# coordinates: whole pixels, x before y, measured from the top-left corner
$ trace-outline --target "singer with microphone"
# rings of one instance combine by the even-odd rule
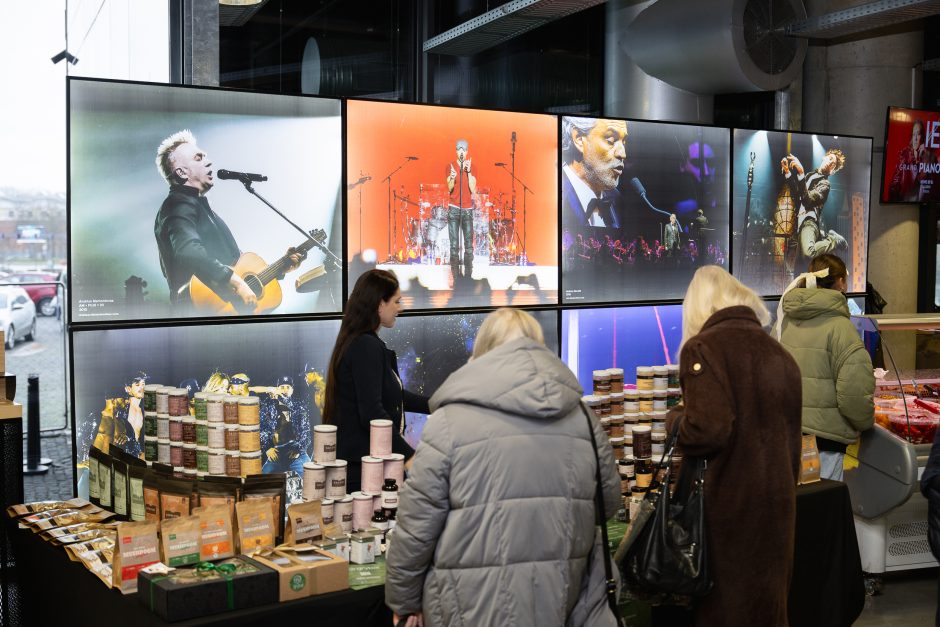
[[[225,221],[211,208],[205,196],[214,184],[213,166],[206,152],[197,146],[196,139],[189,130],[182,130],[164,139],[157,150],[156,164],[161,175],[169,186],[169,192],[155,218],[154,231],[158,246],[161,268],[168,283],[171,303],[175,309],[185,307],[190,303],[181,293],[193,276],[220,293],[229,293],[246,305],[254,306],[258,300],[255,293],[230,267],[240,257],[240,249]],[[218,170],[219,178],[249,182],[266,180],[266,176],[249,173]],[[303,259],[304,255],[288,248],[291,266],[287,271],[295,269]]]
[[[627,126],[626,121],[565,116],[563,120],[562,146],[564,163],[563,169],[564,177],[562,184],[563,224],[570,227],[585,226],[620,228],[622,224],[619,210],[620,194],[617,187],[624,168],[626,149]]]
[[[473,203],[472,194],[476,193],[477,183],[468,154],[468,141],[461,139],[456,142],[457,163],[448,163],[446,182],[450,196],[448,215],[448,233],[450,245],[450,262],[454,279],[461,277],[460,254],[460,233],[463,237],[463,276],[468,278],[472,276],[473,254]]]

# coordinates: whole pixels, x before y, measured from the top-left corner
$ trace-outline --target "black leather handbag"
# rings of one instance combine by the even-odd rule
[[[673,495],[668,487],[673,473],[672,464],[666,461],[672,456],[678,437],[678,421],[673,429],[660,464],[661,472],[654,471],[654,483],[644,500],[652,500],[653,512],[626,553],[622,571],[630,589],[645,596],[665,598],[686,597],[696,598],[706,595],[713,586],[709,575],[705,534],[705,518],[704,477],[707,463],[704,458],[686,457],[683,462],[683,470]]]

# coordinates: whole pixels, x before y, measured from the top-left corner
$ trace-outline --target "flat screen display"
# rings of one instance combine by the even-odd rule
[[[196,317],[337,312],[341,310],[341,271],[332,260],[342,263],[341,102],[337,100],[131,83],[69,80],[69,202],[72,287],[71,318],[76,323]],[[294,229],[272,206],[302,230]]]
[[[657,366],[677,363],[682,336],[682,305],[665,305],[575,310],[562,311],[562,327],[561,350],[562,359],[576,374],[580,383],[588,395],[593,386],[592,371],[598,369],[623,368],[625,384],[636,384],[636,366]]]
[[[848,270],[849,292],[865,292],[867,265],[872,140],[868,138],[735,129],[733,198],[734,250],[733,275],[763,296],[780,295],[796,276],[806,271],[812,258],[823,253],[834,253],[844,261]]]
[[[401,283],[406,306],[419,309],[474,306],[546,304],[557,302],[557,117],[546,115],[348,100],[347,105],[347,190],[349,290],[363,271],[376,266],[394,271]]]
[[[881,202],[886,203],[914,203],[935,202],[940,200],[940,118],[940,112],[896,107],[889,107],[885,141],[884,166],[881,189]]]
[[[728,268],[728,237],[730,162],[730,133],[728,129],[626,120],[573,117],[563,117],[561,155],[562,266],[563,302],[568,303],[681,299],[695,269],[708,263]]]

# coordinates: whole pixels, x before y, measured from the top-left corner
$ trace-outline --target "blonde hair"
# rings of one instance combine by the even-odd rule
[[[755,314],[762,326],[767,326],[771,320],[771,315],[760,297],[721,267],[709,264],[696,271],[688,288],[683,303],[683,332],[682,345],[699,333],[706,322],[717,311],[730,307],[742,305],[750,308]]]
[[[522,310],[510,308],[501,308],[488,315],[481,326],[476,336],[471,358],[476,359],[495,348],[512,340],[525,337],[544,345],[544,337],[540,325],[532,315]]]
[[[184,129],[173,134],[162,141],[157,150],[155,162],[161,175],[168,184],[172,185],[175,179],[173,172],[174,168],[171,162],[172,156],[175,150],[182,144],[196,144],[196,139],[190,130]]]

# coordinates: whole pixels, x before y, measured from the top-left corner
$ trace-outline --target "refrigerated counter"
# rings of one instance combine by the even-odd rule
[[[938,566],[927,542],[927,501],[919,492],[918,482],[927,460],[940,415],[940,316],[926,314],[922,315],[878,315],[852,317],[872,357],[875,367],[887,372],[876,380],[875,401],[875,427],[861,435],[858,443],[849,447],[846,454],[844,480],[850,491],[863,569],[866,574],[866,589],[869,594],[877,593],[882,586],[881,575],[886,572]]]

